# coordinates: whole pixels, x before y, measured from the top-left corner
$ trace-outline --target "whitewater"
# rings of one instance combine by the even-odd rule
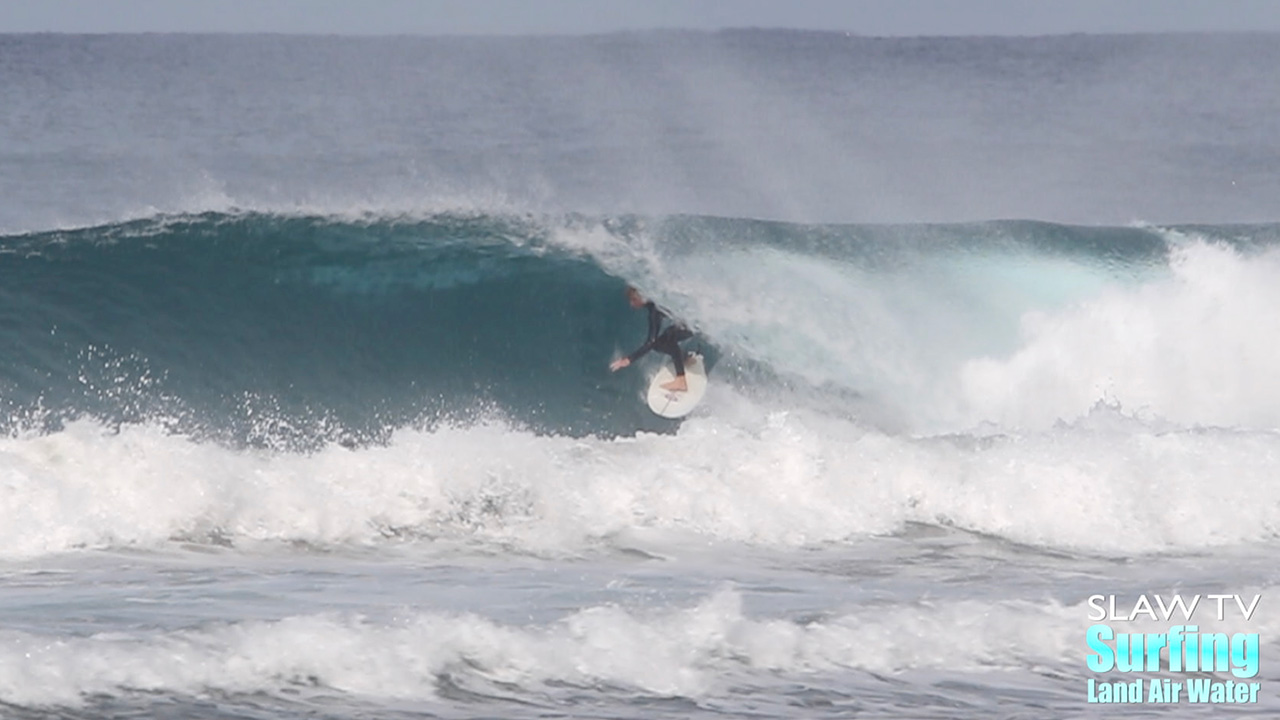
[[[1276,224],[1280,44],[1267,34],[887,39],[755,29],[536,38],[371,38],[247,36],[0,36],[0,293],[0,716],[18,718],[784,717],[993,718],[1274,715],[1280,707],[1274,593],[1280,509],[1280,382],[1273,371],[1280,338],[1280,225]],[[1189,703],[1089,704],[1086,681],[1132,681],[1086,668],[1091,595],[1260,595],[1249,619],[1201,611],[1202,630],[1261,635],[1258,702],[1231,707]],[[682,422],[652,416],[641,398],[657,357],[612,374],[607,364],[643,341],[644,318],[625,303],[632,284],[693,327],[712,382],[702,406]],[[1154,617],[1116,626],[1124,632],[1167,632]]]

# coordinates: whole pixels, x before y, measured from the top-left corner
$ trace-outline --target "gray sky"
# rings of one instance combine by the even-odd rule
[[[661,27],[669,28],[776,27],[835,30],[868,35],[1056,34],[1082,32],[1280,31],[1280,0],[0,0],[0,32],[270,32],[336,34],[572,34]]]

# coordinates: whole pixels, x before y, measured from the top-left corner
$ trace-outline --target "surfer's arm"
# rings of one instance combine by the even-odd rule
[[[648,319],[648,332],[646,341],[638,348],[626,356],[627,364],[635,361],[652,350],[659,336],[663,317],[663,313],[651,302],[648,305],[649,314]]]

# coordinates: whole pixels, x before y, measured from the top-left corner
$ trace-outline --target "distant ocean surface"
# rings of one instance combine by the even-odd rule
[[[756,30],[523,38],[0,35],[0,718],[894,718],[1275,717],[1280,711],[1280,542],[1280,37],[1265,34],[881,39],[830,33]],[[1092,595],[1115,596],[1125,617],[1138,598],[1206,597],[1194,620],[1202,631],[1258,634],[1262,664],[1252,679],[1221,668],[1194,677],[1261,684],[1256,703],[1089,703],[1089,681],[1187,680],[1187,672],[1099,673],[1086,666]],[[631,283],[692,326],[712,378],[706,401],[684,422],[654,417],[641,397],[658,357],[613,374],[607,364],[643,341],[646,320],[622,296]],[[1215,620],[1213,594],[1260,598],[1254,614]],[[1168,632],[1170,623],[1145,616],[1110,621],[1119,632]]]

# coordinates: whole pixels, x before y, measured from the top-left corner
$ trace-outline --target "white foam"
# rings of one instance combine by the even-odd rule
[[[935,362],[939,355],[920,345],[923,336],[910,319],[919,307],[902,302],[906,295],[893,289],[911,284],[911,277],[871,273],[849,263],[762,247],[736,247],[730,238],[706,237],[692,250],[675,255],[654,237],[662,231],[643,227],[627,233],[616,233],[602,227],[560,228],[552,240],[565,249],[588,254],[607,271],[627,279],[690,324],[726,353],[758,361],[788,377],[797,377],[815,386],[830,383],[880,397],[898,396],[904,406],[921,395],[940,392],[931,379],[945,374]],[[945,325],[944,317],[933,321]]]
[[[707,401],[707,414],[687,421],[676,435],[645,434],[619,439],[544,437],[497,422],[396,432],[387,445],[353,449],[332,445],[312,454],[235,450],[170,434],[158,425],[123,426],[117,432],[84,419],[57,433],[0,440],[0,555],[17,558],[86,547],[163,544],[174,538],[215,538],[236,544],[283,541],[341,544],[381,543],[389,537],[415,540],[454,539],[553,555],[578,553],[636,528],[679,537],[692,533],[712,541],[795,547],[896,531],[908,522],[945,524],[1034,544],[1122,552],[1201,547],[1264,540],[1280,530],[1280,489],[1271,484],[1280,438],[1274,434],[1215,431],[1158,432],[1103,408],[1079,425],[1014,437],[915,439],[869,432],[846,421],[815,414],[771,412],[722,388]]]
[[[295,685],[315,685],[357,695],[424,699],[435,697],[438,678],[447,672],[522,690],[547,691],[549,682],[583,687],[616,686],[658,696],[700,697],[724,695],[735,686],[771,685],[782,677],[866,670],[880,673],[934,668],[960,672],[1060,663],[1076,656],[1084,609],[1024,601],[929,603],[890,607],[865,607],[851,613],[804,621],[747,617],[740,594],[727,588],[688,608],[630,611],[611,605],[585,608],[547,626],[505,626],[479,616],[410,612],[391,622],[375,622],[358,616],[310,615],[271,621],[249,621],[178,631],[120,631],[84,637],[50,637],[15,631],[0,631],[0,701],[20,705],[78,704],[87,695],[135,692],[201,693],[211,691],[271,693]],[[849,683],[848,676],[835,675],[826,682]]]
[[[992,421],[1006,427],[1044,428],[1059,420],[1081,417],[1100,401],[1123,407],[1128,413],[1190,425],[1266,428],[1280,428],[1280,374],[1275,373],[1275,360],[1280,354],[1280,286],[1274,280],[1280,272],[1280,250],[1247,256],[1222,244],[1190,242],[1173,251],[1170,276],[1134,287],[1115,287],[1057,313],[1027,313],[1023,318],[1021,348],[1009,355],[976,359],[964,365],[959,377],[969,422]]]
[[[349,450],[335,445],[310,455],[235,451],[174,436],[155,426],[125,426],[118,434],[89,421],[80,421],[55,434],[0,441],[0,545],[6,555],[30,555],[87,545],[152,544],[174,537],[214,532],[239,540],[302,540],[323,543],[372,542],[395,530],[428,535],[468,536],[545,551],[576,550],[592,539],[634,526],[676,527],[726,539],[795,543],[846,533],[839,526],[888,528],[854,505],[820,513],[818,531],[807,517],[829,499],[821,485],[838,480],[819,472],[816,440],[795,435],[781,423],[756,435],[716,423],[692,428],[680,438],[652,435],[614,440],[541,437],[496,423],[431,431],[401,430],[388,446]],[[770,509],[770,498],[791,472],[796,483],[788,504]],[[684,451],[693,442],[706,445],[696,457]],[[745,445],[755,446],[751,455],[739,455]]]
[[[1105,270],[1048,256],[982,255],[942,249],[935,253],[905,253],[894,262],[868,268],[851,261],[750,244],[708,234],[680,249],[655,239],[665,231],[642,226],[620,233],[598,226],[557,229],[552,241],[569,250],[589,254],[608,271],[631,281],[692,324],[725,353],[759,362],[785,378],[798,379],[813,387],[836,386],[857,393],[876,405],[881,416],[905,419],[918,432],[937,432],[971,428],[975,414],[967,412],[958,386],[961,369],[977,356],[1016,351],[1018,318],[1027,307],[1047,312],[1083,295],[1095,293],[1109,280]]]
[[[1170,266],[1099,266],[1044,255],[998,256],[937,253],[905,258],[901,266],[868,270],[855,264],[766,247],[739,246],[725,238],[708,237],[676,257],[642,228],[625,236],[598,229],[559,232],[557,243],[593,255],[607,270],[639,282],[728,353],[757,360],[785,376],[848,388],[891,408],[918,432],[966,431],[986,422],[1013,429],[1042,429],[1085,416],[1098,402],[1120,406],[1129,414],[1190,426],[1205,425],[1267,429],[1280,427],[1280,376],[1272,370],[1280,351],[1280,285],[1280,250],[1245,254],[1224,244],[1172,236]]]

